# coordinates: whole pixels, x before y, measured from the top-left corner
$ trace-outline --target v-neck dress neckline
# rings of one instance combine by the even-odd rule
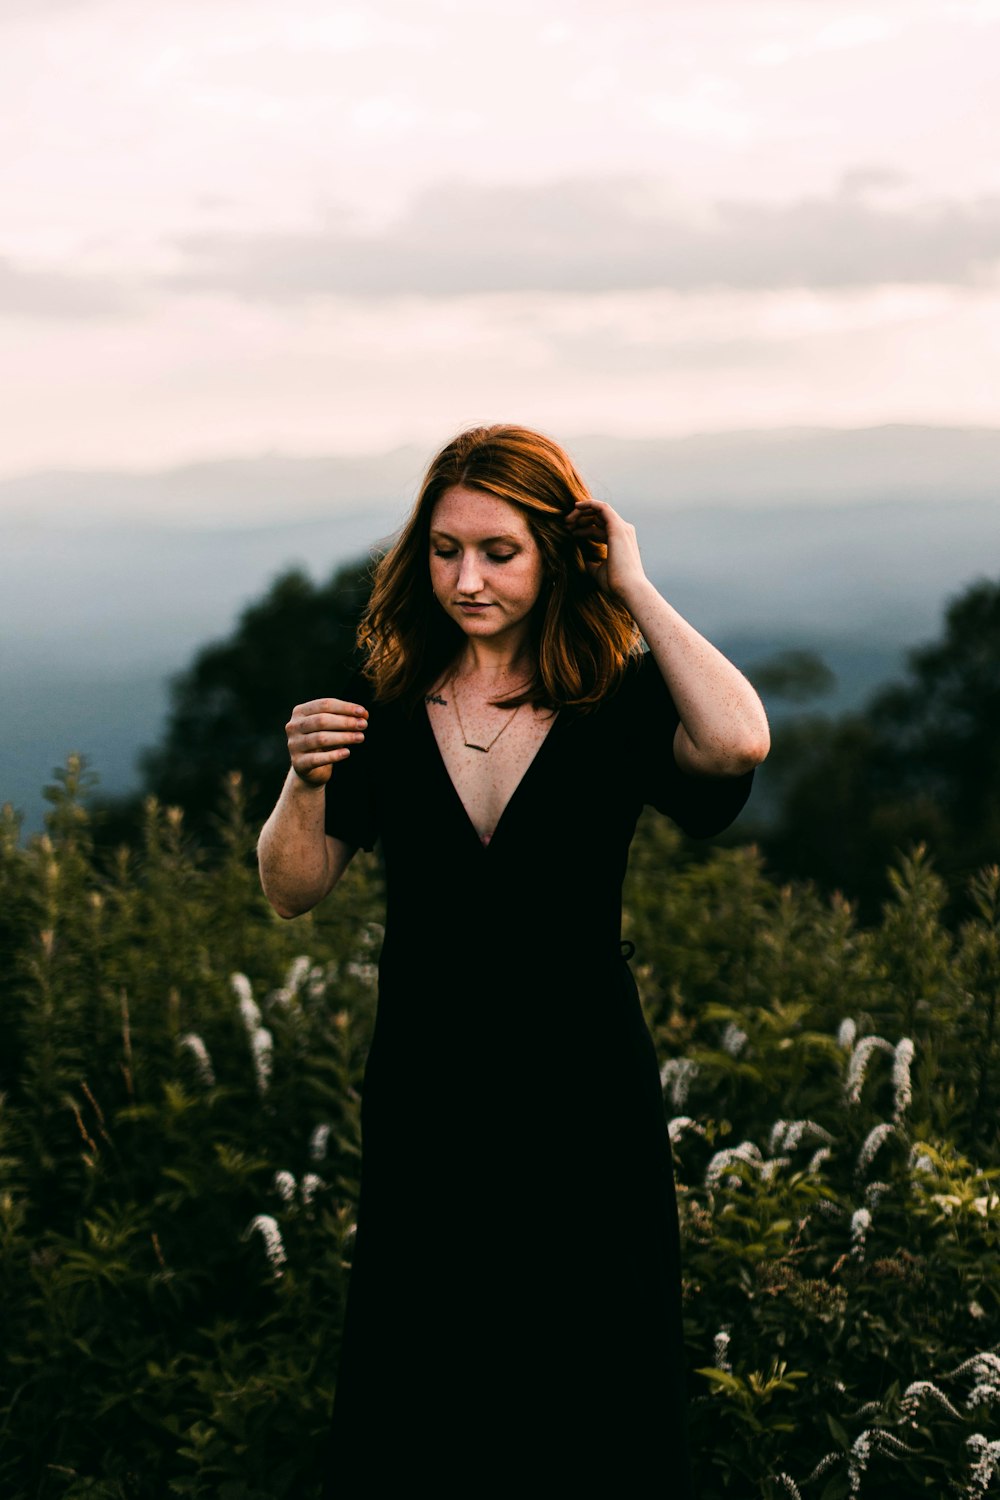
[[[422,706],[422,714],[431,743],[430,747],[462,817],[475,839],[477,846],[485,853],[493,847],[510,810],[564,716],[564,710],[557,711],[544,736],[539,743],[508,798],[488,842],[483,841],[453,780],[435,733],[428,708],[425,702]]]

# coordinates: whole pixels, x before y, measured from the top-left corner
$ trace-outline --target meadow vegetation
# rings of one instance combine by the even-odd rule
[[[141,839],[112,851],[94,848],[86,768],[74,757],[49,790],[47,832],[24,843],[10,808],[0,824],[0,1275],[0,1493],[9,1500],[168,1500],[308,1500],[317,1493],[336,1365],[358,1183],[360,1083],[373,1014],[383,906],[379,855],[358,854],[331,900],[293,923],[281,922],[262,900],[239,777],[230,778],[210,854],[188,837],[180,810],[148,800]],[[658,1053],[675,1157],[684,1241],[684,1297],[693,1436],[702,1500],[836,1500],[989,1495],[1000,1485],[1000,1130],[1000,871],[990,866],[950,893],[920,846],[896,861],[880,918],[863,926],[846,899],[773,879],[755,847],[718,847],[698,857],[664,819],[643,816],[625,891],[625,934]],[[594,1182],[593,1235],[614,1234],[613,1213]],[[504,1207],[511,1237],[524,1230],[516,1197]]]

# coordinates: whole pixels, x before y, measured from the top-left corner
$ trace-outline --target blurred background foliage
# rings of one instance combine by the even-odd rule
[[[360,1084],[373,1015],[384,896],[379,855],[358,853],[332,899],[292,924],[278,920],[260,894],[252,848],[287,766],[282,726],[293,704],[352,670],[354,625],[368,585],[368,564],[341,570],[324,587],[289,573],[177,682],[168,737],[146,760],[147,795],[136,804],[99,804],[87,765],[73,756],[48,789],[47,833],[24,842],[10,807],[0,822],[0,1216],[0,1494],[13,1500],[87,1496],[272,1500],[317,1494],[333,1388],[358,1182]],[[911,653],[907,678],[852,716],[830,721],[808,707],[830,683],[824,664],[797,653],[752,672],[767,699],[799,706],[774,738],[771,813],[712,846],[693,845],[655,814],[640,820],[626,885],[624,931],[662,1065],[684,1233],[685,1309],[693,1438],[702,1500],[987,1495],[1000,1479],[1000,1126],[1000,872],[1000,673],[1000,585],[981,582],[951,604],[939,641]],[[510,1233],[520,1231],[516,1198],[506,1206]]]
[[[884,870],[902,849],[924,840],[933,848],[938,869],[958,887],[1000,851],[1000,634],[1000,580],[974,583],[948,605],[939,640],[910,651],[906,677],[877,691],[862,710],[833,720],[810,713],[782,726],[767,767],[778,784],[777,816],[760,837],[772,866],[787,875],[817,879],[827,890],[838,888],[859,898],[869,913],[884,893]]]
[[[244,610],[230,638],[205,646],[171,684],[171,705],[162,742],[144,753],[141,762],[144,793],[103,803],[95,825],[96,837],[106,845],[134,835],[142,825],[144,794],[184,809],[187,828],[205,843],[214,844],[213,823],[225,775],[237,771],[241,776],[249,819],[262,823],[276,800],[289,763],[283,728],[294,706],[333,691],[322,684],[343,683],[354,669],[356,627],[369,591],[371,562],[364,560],[337,568],[325,583],[315,583],[304,571],[293,569],[277,577],[265,595]]]

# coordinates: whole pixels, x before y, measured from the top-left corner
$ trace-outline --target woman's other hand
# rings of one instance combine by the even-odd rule
[[[328,781],[335,763],[349,756],[351,746],[363,742],[368,723],[368,711],[364,706],[333,698],[324,698],[296,706],[285,728],[292,767],[298,776],[308,784],[318,786]]]
[[[580,501],[564,518],[573,536],[603,545],[606,549],[604,560],[585,563],[600,588],[624,601],[631,590],[647,582],[639,550],[635,527],[622,519],[609,503],[591,497]]]

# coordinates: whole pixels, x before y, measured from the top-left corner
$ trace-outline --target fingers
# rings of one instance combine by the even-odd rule
[[[307,734],[322,732],[344,732],[366,729],[368,721],[368,710],[362,706],[335,699],[320,699],[296,706],[286,727],[286,731]]]
[[[368,711],[364,706],[346,701],[333,698],[322,698],[297,706],[293,711],[293,716],[297,714],[309,716],[320,714],[339,714],[357,717],[367,717]]]
[[[635,526],[625,520],[609,503],[588,496],[579,500],[565,516],[568,532],[581,548],[588,571],[601,589],[627,601],[630,591],[646,582]],[[584,542],[599,550],[599,559],[587,560]]]
[[[637,538],[635,526],[625,521],[609,503],[589,497],[578,502],[564,518],[573,534],[585,536],[589,539],[607,543],[614,537],[616,545],[620,542],[627,546]]]
[[[368,723],[368,712],[365,706],[333,698],[324,698],[297,705],[285,727],[292,767],[302,779],[314,784],[320,784],[328,779],[332,764],[349,756],[351,747],[363,742]]]
[[[616,515],[609,503],[596,500],[591,497],[579,501],[563,519],[575,535],[583,534],[601,540],[607,540],[609,518]]]
[[[302,733],[346,732],[366,729],[368,724],[367,716],[348,714],[325,714],[303,715],[296,709],[286,728],[295,728]]]

